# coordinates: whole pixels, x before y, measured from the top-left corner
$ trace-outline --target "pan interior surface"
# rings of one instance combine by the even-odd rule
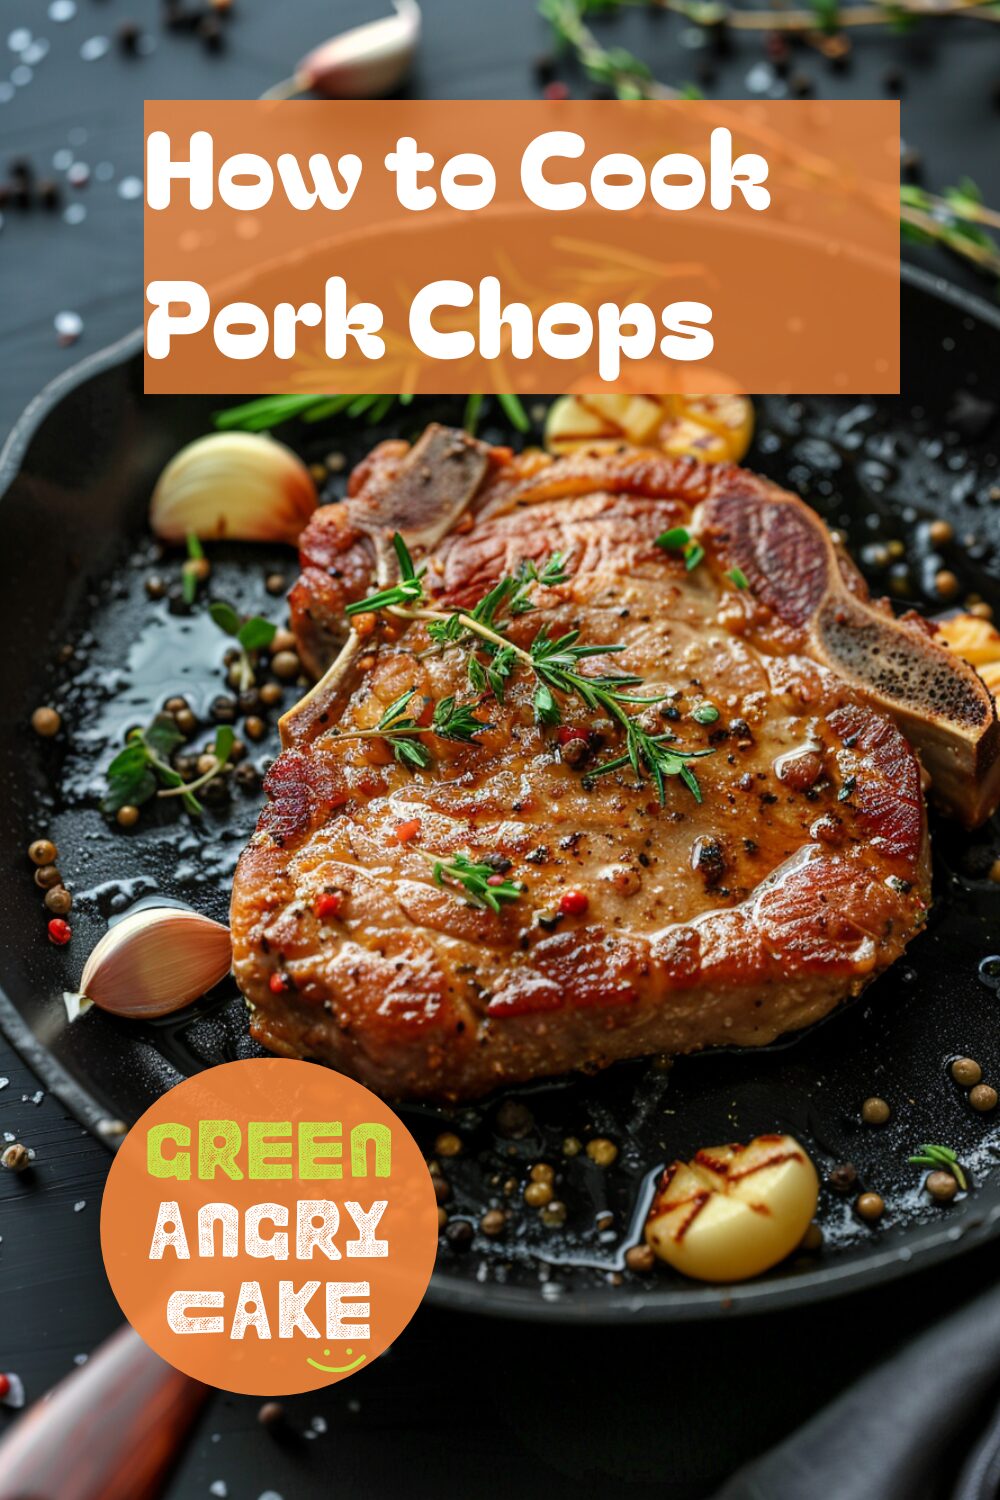
[[[808,1032],[764,1049],[620,1065],[601,1075],[506,1092],[471,1109],[402,1111],[431,1159],[442,1131],[461,1138],[460,1154],[439,1158],[450,1228],[443,1237],[431,1297],[476,1310],[549,1318],[687,1318],[816,1300],[955,1253],[1000,1231],[1000,1131],[995,1115],[977,1115],[947,1070],[955,1056],[977,1057],[988,1081],[1000,1080],[1000,887],[988,878],[1000,848],[996,822],[973,835],[933,819],[935,900],[927,930],[863,996]],[[157,810],[129,831],[111,825],[99,809],[104,769],[130,727],[147,722],[171,694],[185,694],[211,739],[210,703],[224,688],[224,639],[203,610],[148,597],[153,573],[175,586],[181,558],[156,554],[145,521],[155,475],[182,444],[208,430],[219,399],[143,397],[141,355],[135,343],[98,358],[30,409],[0,461],[5,556],[6,712],[0,725],[0,831],[10,880],[0,919],[0,1023],[49,1085],[110,1142],[167,1087],[203,1067],[258,1054],[231,983],[179,1014],[141,1025],[94,1012],[69,1026],[62,999],[107,923],[140,904],[183,903],[225,921],[232,870],[258,814],[259,783],[206,810],[202,828],[172,810]],[[1000,317],[989,309],[910,272],[902,284],[906,398],[762,397],[747,465],[799,493],[844,537],[875,592],[931,614],[942,609],[939,575],[954,572],[962,590],[1000,607],[996,552],[1000,539]],[[835,1165],[853,1163],[858,1185],[842,1196],[824,1181],[818,1214],[824,1244],[742,1287],[700,1288],[665,1270],[638,1274],[625,1265],[662,1164],[708,1145],[775,1131],[799,1136],[824,1178]],[[432,419],[461,423],[460,401],[427,398],[373,428],[357,422],[289,435],[310,462],[335,456],[322,498],[336,501],[351,465],[383,436],[409,436]],[[264,587],[269,573],[295,580],[295,555],[277,546],[213,546],[211,596],[276,619],[278,602]],[[45,939],[45,916],[24,850],[39,836],[53,838],[74,897],[72,945],[56,950]],[[946,1209],[932,1203],[908,1158],[923,1141],[947,1144],[960,1154],[972,1190]],[[551,1163],[563,1217],[528,1208],[522,1196],[532,1164]],[[59,708],[65,728],[52,742],[25,733],[32,709],[43,702]],[[888,1206],[878,1226],[862,1224],[851,1205],[861,1190],[878,1191]],[[891,1103],[891,1120],[877,1129],[860,1123],[860,1104],[873,1094]],[[248,748],[258,772],[278,750],[273,716],[266,738]],[[601,1166],[580,1148],[596,1137],[615,1143],[615,1162]],[[500,1235],[480,1231],[483,1214],[499,1206],[507,1217]],[[953,527],[949,542],[930,526],[943,518]],[[510,434],[486,427],[485,438],[506,441]]]

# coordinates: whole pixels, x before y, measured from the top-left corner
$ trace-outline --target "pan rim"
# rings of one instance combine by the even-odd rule
[[[962,1217],[952,1216],[947,1224],[928,1223],[905,1233],[901,1242],[867,1254],[862,1259],[793,1274],[786,1280],[755,1282],[728,1287],[673,1286],[634,1290],[590,1288],[553,1299],[535,1288],[478,1283],[436,1269],[425,1299],[427,1304],[464,1312],[551,1323],[688,1322],[781,1310],[807,1302],[826,1301],[927,1268],[1000,1237],[1000,1202],[984,1212],[971,1203]],[[122,1137],[108,1129],[109,1114],[93,1090],[73,1075],[36,1036],[0,986],[0,1031],[48,1090],[107,1148],[113,1151]],[[0,501],[4,497],[42,423],[64,398],[91,378],[134,357],[142,350],[143,332],[140,327],[63,371],[29,402],[0,449]],[[901,283],[942,301],[1000,333],[1000,308],[939,276],[908,264],[900,265]]]

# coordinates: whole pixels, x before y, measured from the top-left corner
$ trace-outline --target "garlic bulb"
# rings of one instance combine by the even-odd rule
[[[280,541],[294,545],[318,503],[315,484],[306,466],[289,448],[269,437],[252,433],[231,432],[210,434],[183,447],[161,473],[151,500],[150,523],[154,533],[164,541],[181,542],[191,533],[204,540]]]
[[[757,1275],[784,1259],[801,1241],[814,1215],[818,1196],[816,1169],[802,1146],[792,1136],[768,1135],[755,1138],[747,1146],[733,1145],[701,1149],[690,1162],[675,1161],[666,1171],[647,1218],[645,1237],[655,1254],[680,1272],[697,1279],[714,1282],[733,1282]]]
[[[394,90],[408,73],[420,36],[422,14],[416,0],[393,0],[396,13],[356,27],[319,45],[299,63],[292,78],[268,91],[263,98],[284,98],[311,90],[332,99],[380,98]]]
[[[233,958],[228,928],[195,912],[166,906],[137,911],[110,928],[98,943],[85,964],[78,994],[63,996],[71,1021],[92,1004],[123,1017],[157,1017],[177,1010],[210,991],[230,970]]]

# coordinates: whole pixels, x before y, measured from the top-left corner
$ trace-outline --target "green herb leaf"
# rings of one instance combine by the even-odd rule
[[[705,702],[697,705],[692,712],[692,717],[699,723],[703,725],[709,725],[718,721],[720,714],[718,709],[713,703]]]
[[[685,527],[674,527],[660,534],[656,539],[655,544],[667,550],[678,550],[683,551],[691,541],[691,535]]]
[[[216,625],[228,635],[238,637],[241,625],[240,618],[231,605],[222,601],[213,601],[209,606],[209,615]]]
[[[491,865],[475,863],[462,853],[449,860],[442,860],[429,856],[433,861],[433,880],[439,887],[447,882],[462,886],[471,905],[481,908],[488,908],[497,913],[501,910],[501,903],[515,901],[522,895],[525,888],[519,881],[497,880],[497,873]]]
[[[217,728],[215,737],[213,753],[220,763],[225,764],[228,760],[235,743],[235,732],[231,725],[222,725]]]
[[[746,590],[749,588],[749,582],[744,572],[738,567],[733,567],[725,575],[734,585],[737,589]]]
[[[245,651],[252,651],[270,646],[277,632],[277,626],[271,622],[259,616],[254,616],[244,622],[236,632],[236,638]]]
[[[968,1181],[957,1155],[951,1148],[942,1145],[924,1144],[918,1147],[918,1152],[907,1159],[909,1163],[950,1171],[963,1191],[968,1190]]]

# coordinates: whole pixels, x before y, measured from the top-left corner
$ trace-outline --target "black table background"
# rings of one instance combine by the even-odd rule
[[[988,1249],[845,1304],[703,1329],[560,1329],[459,1318],[426,1308],[379,1364],[342,1385],[288,1402],[290,1433],[280,1442],[255,1424],[256,1402],[220,1394],[213,1399],[169,1489],[170,1500],[195,1500],[223,1480],[230,1500],[254,1500],[268,1489],[289,1500],[345,1493],[357,1497],[544,1494],[554,1500],[623,1493],[635,1499],[703,1496],[740,1462],[782,1436],[893,1346],[995,1279],[996,1253]],[[46,0],[6,0],[0,31],[0,81],[17,60],[5,44],[8,32],[22,25],[51,43],[31,82],[0,108],[3,156],[28,156],[41,176],[59,177],[51,158],[64,147],[92,169],[90,184],[63,197],[87,208],[82,224],[66,224],[59,212],[4,210],[0,242],[0,437],[36,390],[80,356],[115,340],[141,321],[141,199],[122,199],[117,183],[142,170],[141,110],[143,97],[252,97],[289,71],[300,55],[327,34],[383,12],[373,0],[238,0],[222,54],[209,54],[194,37],[160,31],[154,0],[79,0],[76,18],[64,25],[48,20]],[[99,1204],[108,1157],[49,1095],[34,1103],[38,1082],[0,1038],[0,1128],[35,1148],[36,1170],[20,1178],[0,1171],[0,1368],[18,1372],[34,1400],[117,1325],[120,1316],[103,1275],[98,1242]],[[991,202],[1000,198],[1000,28],[957,18],[900,38],[882,30],[855,32],[852,64],[843,74],[805,48],[791,62],[823,97],[878,97],[902,87],[903,140],[920,152],[926,186],[938,189],[968,173]],[[438,97],[530,97],[537,91],[531,64],[552,48],[531,0],[424,0],[425,36],[411,91]],[[698,79],[708,55],[683,46],[684,21],[640,12],[596,25],[609,41],[635,50],[672,83]],[[149,57],[80,60],[82,41],[114,32],[124,18],[140,22],[157,44]],[[716,68],[712,97],[744,97],[748,71],[763,58],[761,38],[748,35]],[[52,319],[64,309],[81,314],[84,335],[73,349],[59,347]],[[990,294],[972,274],[935,251],[919,251],[921,263]],[[111,163],[112,180],[95,177],[97,163]]]

